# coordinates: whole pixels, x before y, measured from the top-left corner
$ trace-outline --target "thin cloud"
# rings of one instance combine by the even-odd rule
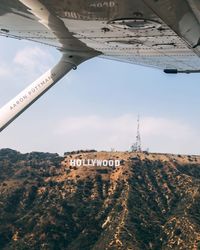
[[[107,149],[114,148],[118,150],[128,150],[134,141],[135,141],[137,124],[137,116],[133,114],[128,114],[115,117],[91,116],[80,116],[67,118],[60,121],[54,133],[58,136],[67,138],[68,144],[69,147],[75,149],[77,145],[81,145],[85,148],[92,148],[109,150]],[[141,132],[143,149],[149,148],[153,151],[164,152],[168,152],[185,153],[199,147],[200,143],[197,143],[193,149],[190,144],[194,144],[195,138],[199,138],[199,133],[187,124],[183,124],[182,122],[165,118],[149,117],[143,117],[141,120]]]
[[[53,59],[50,53],[46,52],[46,50],[44,50],[38,47],[27,47],[17,52],[12,62],[21,68],[21,70],[28,70],[29,73],[34,73],[40,71],[43,73],[44,71],[48,69],[53,62]]]
[[[6,66],[8,65],[1,64],[0,67],[0,77],[5,77],[10,75],[11,73],[10,67]]]
[[[142,130],[144,135],[147,136],[162,136],[164,135],[168,137],[179,138],[181,135],[181,138],[183,134],[188,136],[194,133],[192,131],[190,126],[181,122],[177,120],[170,119],[159,117],[144,117],[142,120],[143,125],[142,126]]]

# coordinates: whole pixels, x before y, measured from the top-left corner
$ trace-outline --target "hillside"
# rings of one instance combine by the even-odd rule
[[[182,249],[186,250],[193,249],[200,249],[200,156],[189,156],[157,154],[118,152],[76,152],[66,153],[64,158],[54,154],[36,152],[24,154],[8,149],[1,149],[0,154],[0,250],[47,249],[57,250],[61,249],[70,250],[105,250],[124,249],[144,250],[151,249],[155,250]],[[70,166],[70,160],[79,159],[120,160],[120,166]]]

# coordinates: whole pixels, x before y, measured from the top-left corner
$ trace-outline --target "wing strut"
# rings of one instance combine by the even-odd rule
[[[49,89],[66,74],[72,69],[84,61],[98,55],[100,53],[88,47],[83,43],[73,36],[73,35],[68,29],[63,21],[59,18],[50,10],[42,3],[38,0],[19,0],[36,19],[43,25],[52,32],[60,44],[60,50],[63,55],[61,59],[58,64],[48,71],[24,90],[18,95],[4,106],[0,110],[0,132],[32,104]]]
[[[68,56],[64,54],[60,60],[53,68],[49,70],[40,77],[26,88],[14,98],[5,105],[0,109],[0,131],[1,131],[6,127],[16,118],[23,112],[31,105],[41,96],[47,91],[58,81],[66,74],[72,69],[75,69],[77,64],[78,64],[85,60],[82,57],[76,58],[75,63],[74,62],[69,60]]]

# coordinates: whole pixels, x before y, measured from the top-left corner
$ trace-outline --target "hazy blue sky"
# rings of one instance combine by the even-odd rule
[[[135,140],[137,115],[140,114],[141,120],[141,133],[143,149],[149,148],[153,152],[165,152],[191,154],[200,154],[200,120],[199,116],[200,98],[200,74],[182,75],[167,75],[159,70],[97,58],[84,63],[75,71],[71,72],[0,134],[0,148],[12,148],[22,152],[39,151],[62,152],[79,149],[88,149],[109,150],[113,148],[117,150],[128,150]],[[4,104],[57,62],[59,54],[55,49],[37,44],[23,41],[19,41],[6,38],[0,38],[0,106]]]

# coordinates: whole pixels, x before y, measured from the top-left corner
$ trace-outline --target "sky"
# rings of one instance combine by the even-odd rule
[[[137,116],[140,115],[140,130],[143,150],[147,149],[151,152],[182,154],[200,154],[200,97],[200,79],[199,74],[188,74],[167,75],[161,70],[98,58],[94,58],[80,65],[77,70],[73,70],[43,96],[11,124],[5,130],[0,133],[0,148],[9,148],[17,150],[23,153],[35,151],[63,153],[69,151],[83,149],[110,150],[127,151],[135,141],[137,127]],[[0,106],[2,106],[56,63],[60,56],[59,52],[53,48],[35,43],[0,37]]]

